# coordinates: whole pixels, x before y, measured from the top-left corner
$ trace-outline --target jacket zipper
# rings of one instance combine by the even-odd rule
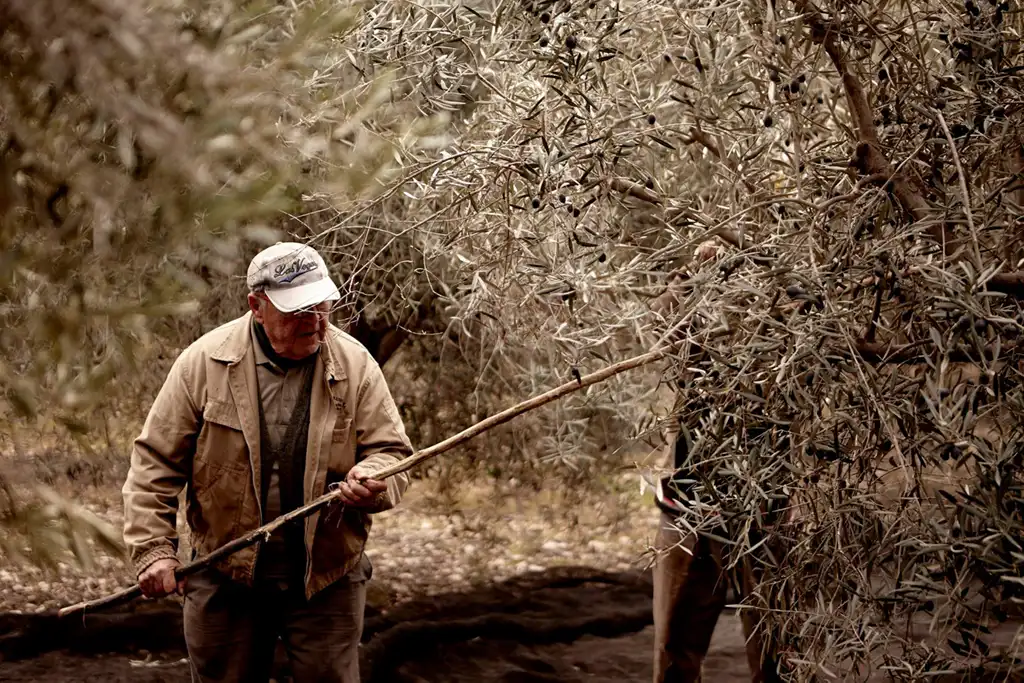
[[[315,527],[313,541],[309,543],[306,542],[306,533],[305,526],[309,519],[308,517],[303,520],[303,544],[305,555],[304,591],[308,596],[308,591],[312,575],[312,555],[310,547],[315,540]],[[317,461],[314,465],[314,469],[310,481],[315,482],[318,472],[320,460],[322,459],[321,448],[317,448]],[[327,396],[331,396],[330,389],[330,383],[325,369],[323,380],[325,392]],[[322,447],[323,440],[323,425],[321,425],[321,432],[318,436],[319,442]],[[304,499],[307,497],[304,487]]]
[[[251,480],[253,484],[255,495],[255,500],[258,512],[258,526],[264,525],[264,514],[262,508],[261,498],[259,494],[260,488],[256,485],[255,469],[252,465],[252,454],[250,450],[250,462]],[[254,581],[256,567],[262,547],[262,543],[257,543],[253,559],[248,572],[248,577],[250,584]]]

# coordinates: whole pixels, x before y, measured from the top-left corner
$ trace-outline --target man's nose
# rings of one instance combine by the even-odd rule
[[[315,310],[304,311],[301,316],[301,321],[306,323],[319,325],[326,322],[328,316],[327,311]]]

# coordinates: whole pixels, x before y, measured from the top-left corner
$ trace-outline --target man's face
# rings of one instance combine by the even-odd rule
[[[303,359],[318,351],[326,335],[330,302],[324,302],[310,309],[288,314],[278,311],[264,294],[251,292],[248,296],[249,304],[255,318],[264,328],[273,348],[280,356],[293,360]]]

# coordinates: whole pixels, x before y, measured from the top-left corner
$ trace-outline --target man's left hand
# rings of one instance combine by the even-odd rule
[[[366,507],[376,505],[379,501],[379,495],[387,490],[387,483],[367,477],[373,473],[364,471],[358,465],[349,471],[344,482],[338,483],[339,496],[344,503],[356,507]]]

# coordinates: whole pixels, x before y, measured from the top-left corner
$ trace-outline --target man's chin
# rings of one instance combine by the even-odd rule
[[[302,336],[292,346],[290,355],[293,359],[298,360],[309,357],[318,351],[321,345],[320,339],[316,337],[310,337]]]

